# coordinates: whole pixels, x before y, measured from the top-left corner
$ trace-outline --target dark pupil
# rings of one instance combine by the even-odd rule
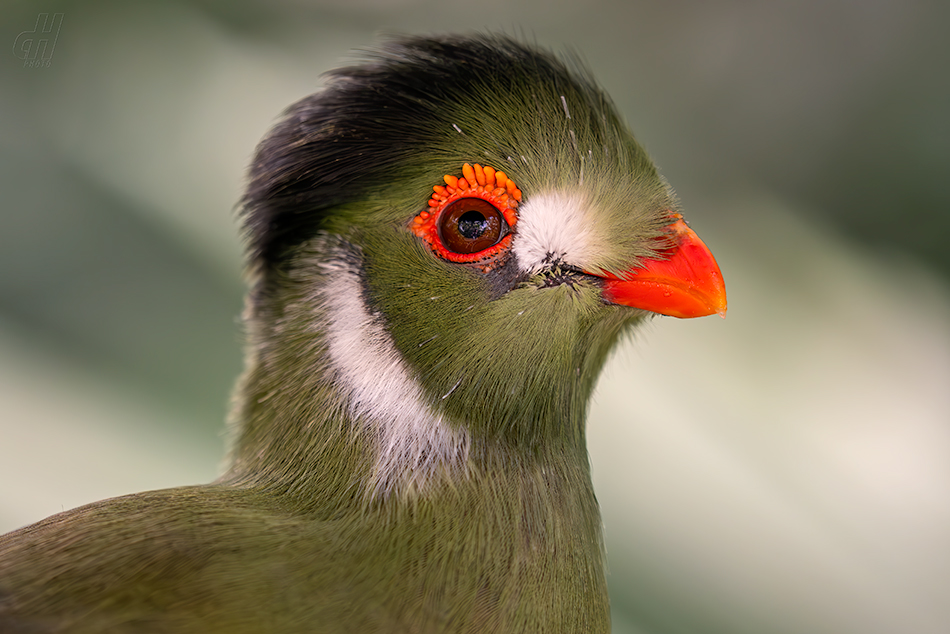
[[[488,222],[482,213],[473,210],[465,213],[458,219],[458,231],[465,239],[475,239],[482,235],[488,228]]]

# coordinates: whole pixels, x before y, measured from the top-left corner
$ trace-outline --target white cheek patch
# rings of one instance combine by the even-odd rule
[[[595,254],[603,254],[606,243],[593,231],[596,224],[591,221],[591,205],[581,193],[552,191],[533,195],[518,208],[518,222],[512,248],[523,271],[534,274],[553,261],[560,261],[583,269],[593,263]]]
[[[353,419],[364,423],[377,444],[377,456],[370,486],[372,495],[387,495],[398,489],[403,491],[424,490],[432,478],[466,469],[470,437],[465,432],[453,428],[426,404],[423,392],[410,373],[378,314],[370,314],[364,300],[359,275],[344,258],[323,265],[327,280],[320,290],[321,304],[326,312],[326,334],[330,360]]]

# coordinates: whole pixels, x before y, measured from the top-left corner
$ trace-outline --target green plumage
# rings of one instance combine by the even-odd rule
[[[326,91],[295,106],[261,146],[252,171],[245,213],[252,285],[247,308],[247,367],[234,403],[231,465],[217,484],[129,495],[60,514],[0,538],[0,632],[607,632],[609,617],[600,517],[592,487],[584,434],[587,405],[600,369],[616,339],[646,313],[602,301],[599,286],[568,263],[553,260],[542,270],[527,273],[512,262],[492,273],[441,260],[406,228],[444,175],[457,173],[465,161],[505,169],[529,200],[546,192],[568,193],[596,211],[590,242],[602,247],[586,265],[591,272],[613,271],[655,253],[673,196],[602,93],[583,72],[572,72],[546,54],[499,37],[409,39],[392,43],[367,63],[336,73]],[[419,394],[403,399],[433,414],[442,433],[428,445],[407,434],[388,436],[384,406],[365,402],[375,385],[354,388],[344,362],[360,347],[332,348],[345,329],[356,329],[379,358],[381,378],[406,375]],[[341,320],[341,311],[362,308],[363,324]],[[383,352],[391,348],[399,358],[391,368]]]

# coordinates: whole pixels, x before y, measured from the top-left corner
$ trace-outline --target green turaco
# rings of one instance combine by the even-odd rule
[[[235,398],[229,467],[212,484],[133,494],[61,513],[0,538],[0,632],[292,633],[607,632],[610,626],[602,530],[584,437],[588,401],[606,357],[621,335],[654,314],[690,317],[726,312],[724,284],[713,256],[683,220],[671,190],[586,70],[504,36],[393,39],[360,63],[332,73],[324,90],[293,105],[263,141],[253,161],[242,216],[248,249],[247,362]]]

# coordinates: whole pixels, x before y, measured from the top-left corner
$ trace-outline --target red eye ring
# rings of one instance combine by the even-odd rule
[[[463,177],[444,176],[445,186],[433,186],[433,193],[428,203],[429,209],[421,212],[414,218],[410,226],[411,231],[425,241],[436,255],[447,261],[462,263],[488,263],[510,248],[512,237],[510,230],[517,222],[516,210],[522,195],[512,179],[488,166],[466,164],[462,167]],[[472,233],[472,227],[460,228],[466,219],[484,221],[484,226]],[[476,233],[483,230],[490,233]]]

